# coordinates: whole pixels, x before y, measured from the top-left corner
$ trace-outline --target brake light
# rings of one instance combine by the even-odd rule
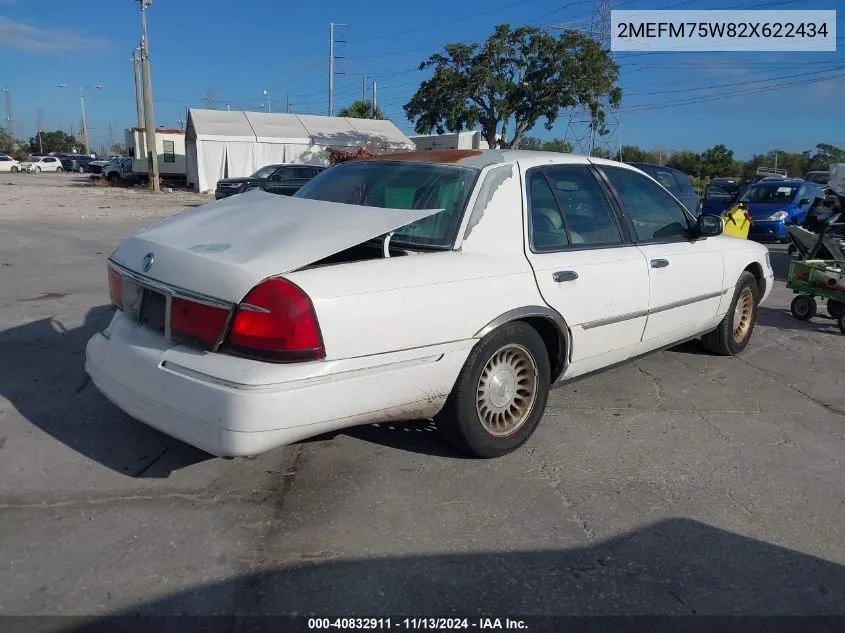
[[[118,310],[123,310],[123,279],[121,274],[111,267],[107,268],[110,299],[112,304],[116,306]]]
[[[212,306],[178,297],[173,297],[171,304],[171,336],[182,342],[196,344],[202,348],[210,350],[215,346],[223,331],[229,315],[229,310],[219,307]]]
[[[248,293],[236,310],[226,342],[226,351],[239,355],[275,362],[292,362],[317,360],[325,357],[324,343],[312,302],[305,292],[293,283],[281,278],[270,278],[259,284]]]

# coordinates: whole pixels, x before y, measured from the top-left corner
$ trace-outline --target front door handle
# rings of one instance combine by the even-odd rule
[[[664,268],[669,266],[669,261],[665,259],[652,259],[650,263],[652,268]]]
[[[578,274],[573,271],[559,271],[554,273],[553,274],[553,280],[558,283],[563,282],[576,280],[578,278]]]

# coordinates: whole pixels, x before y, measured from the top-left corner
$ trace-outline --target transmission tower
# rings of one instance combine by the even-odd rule
[[[590,111],[585,107],[575,107],[570,110],[565,139],[572,147],[572,152],[589,156],[598,153],[606,154],[621,159],[621,148],[620,127],[617,108],[611,106],[607,97],[600,99],[600,108],[605,112],[604,135],[596,131],[597,121],[593,120]],[[611,13],[617,0],[593,0],[592,16],[589,28],[585,30],[572,28],[565,26],[556,26],[551,28],[566,30],[578,30],[587,34],[598,42],[613,59],[614,55],[611,51]]]
[[[219,102],[215,89],[208,89],[205,96],[203,100],[206,104],[207,109],[214,110]]]
[[[7,86],[4,90],[5,100],[5,112],[6,110],[4,121],[6,130],[10,136],[15,137],[14,126],[14,122],[12,108],[11,94]]]

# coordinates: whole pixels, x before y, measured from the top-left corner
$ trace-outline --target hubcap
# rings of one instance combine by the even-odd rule
[[[742,290],[736,304],[733,319],[733,334],[734,340],[738,343],[742,342],[747,336],[751,328],[754,308],[754,296],[752,290],[747,287]]]
[[[498,437],[510,436],[521,427],[531,414],[536,399],[537,369],[535,361],[526,348],[516,344],[511,344],[500,349],[492,355],[482,370],[477,389],[477,414],[484,429],[491,435]]]

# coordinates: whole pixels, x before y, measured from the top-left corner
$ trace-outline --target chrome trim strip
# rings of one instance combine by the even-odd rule
[[[245,310],[255,312],[267,314],[271,312],[265,308],[251,304],[241,303],[238,307]]]
[[[584,323],[581,327],[586,330],[631,320],[648,316],[649,312],[648,310],[643,310],[629,313],[613,317],[606,318]]]
[[[563,366],[558,376],[553,376],[551,381],[555,382],[563,376],[571,361],[572,353],[572,337],[570,329],[562,315],[548,306],[540,306],[536,305],[513,309],[501,314],[475,333],[474,338],[482,338],[497,328],[509,322],[530,317],[541,317],[552,321],[562,335],[564,343]]]
[[[654,314],[708,300],[721,297],[726,291],[719,291],[678,301],[649,310],[649,314]]]
[[[109,259],[107,265],[141,287],[161,293],[165,298],[165,325],[164,337],[167,342],[173,342],[171,327],[172,302],[174,297],[181,298],[204,305],[227,310],[228,314],[226,323],[211,350],[213,352],[218,350],[222,344],[229,327],[235,311],[236,304],[171,285],[156,281],[126,268]]]

